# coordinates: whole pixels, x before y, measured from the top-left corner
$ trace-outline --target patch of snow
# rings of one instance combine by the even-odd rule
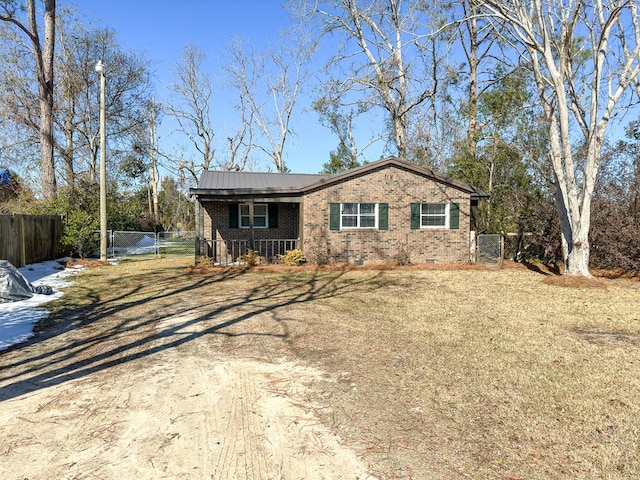
[[[16,302],[0,303],[0,350],[4,350],[14,344],[25,341],[33,335],[33,327],[37,321],[48,316],[49,312],[39,306],[61,297],[63,293],[60,289],[71,285],[67,278],[77,270],[64,268],[59,261],[48,261],[37,264],[27,265],[18,269],[33,286],[46,285],[53,288],[53,294],[49,295],[34,294],[32,298]]]
[[[155,237],[148,236],[144,236],[136,245],[136,246],[141,247],[148,247],[155,246],[156,240],[155,242]]]

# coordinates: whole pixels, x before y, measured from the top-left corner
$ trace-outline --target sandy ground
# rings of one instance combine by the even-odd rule
[[[210,349],[201,338],[168,349],[154,333],[185,321],[180,317],[170,317],[145,328],[110,336],[108,342],[95,327],[73,329],[0,355],[0,476],[3,480],[76,479],[372,479],[354,452],[317,420],[305,396],[305,387],[324,374],[290,363],[227,357]]]

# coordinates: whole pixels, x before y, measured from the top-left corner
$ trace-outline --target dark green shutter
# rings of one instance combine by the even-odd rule
[[[232,203],[233,204],[229,204],[229,228],[239,228],[239,209],[238,204]]]
[[[450,206],[450,220],[449,218],[450,229],[459,229],[459,204],[457,203],[451,203]]]
[[[411,222],[411,229],[419,229],[420,227],[420,216],[421,204],[417,203],[412,203],[411,206],[411,214],[410,218]]]
[[[330,230],[340,230],[340,203],[330,203]]]
[[[388,203],[378,203],[378,230],[388,230]]]
[[[268,203],[268,227],[271,228],[278,228],[278,204],[274,203],[270,203],[269,205]]]

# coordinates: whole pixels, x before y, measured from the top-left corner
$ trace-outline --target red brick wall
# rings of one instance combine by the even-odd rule
[[[328,254],[332,261],[352,263],[356,262],[373,263],[394,262],[400,256],[408,253],[411,263],[445,262],[449,263],[468,262],[469,256],[470,194],[407,171],[391,166],[306,195],[304,201],[303,248],[308,259],[314,261],[315,256]],[[329,230],[329,210],[331,202],[387,203],[389,207],[389,230],[371,230],[367,229],[334,231]],[[440,203],[458,203],[460,208],[460,229],[427,229],[411,230],[410,203]]]
[[[204,237],[208,239],[225,240],[249,240],[250,236],[250,230],[246,228],[229,228],[229,202],[206,202],[203,206],[203,229]],[[254,228],[254,238],[258,240],[263,239],[296,239],[299,235],[299,203],[278,203],[278,228]]]

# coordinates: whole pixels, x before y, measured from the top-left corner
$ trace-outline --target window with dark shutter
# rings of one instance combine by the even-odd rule
[[[411,229],[440,228],[459,229],[459,203],[411,203]]]
[[[413,203],[409,206],[411,207],[410,212],[411,229],[420,229],[420,222],[421,214],[420,216],[421,208],[421,204],[417,203]]]
[[[239,228],[250,228],[253,220],[253,228],[269,228],[268,212],[268,208],[267,204],[259,204],[257,203],[252,205],[253,209],[253,219],[251,213],[251,203],[239,204]]]
[[[329,221],[330,230],[340,230],[340,203],[331,203],[330,206],[330,223]]]
[[[239,228],[239,211],[238,204],[234,203],[230,203],[228,207],[229,217],[229,228],[236,229],[234,228]]]
[[[421,227],[442,228],[447,226],[447,204],[443,203],[423,203],[421,206]]]
[[[388,230],[388,203],[378,203],[378,230]]]
[[[449,222],[450,229],[459,229],[459,204],[457,203],[452,203],[450,204],[449,215],[450,215]]]
[[[272,204],[268,204],[268,227],[272,229],[277,228],[278,228],[278,204],[274,203]]]
[[[388,230],[388,213],[389,209],[387,203],[330,203],[330,230],[369,229]]]

